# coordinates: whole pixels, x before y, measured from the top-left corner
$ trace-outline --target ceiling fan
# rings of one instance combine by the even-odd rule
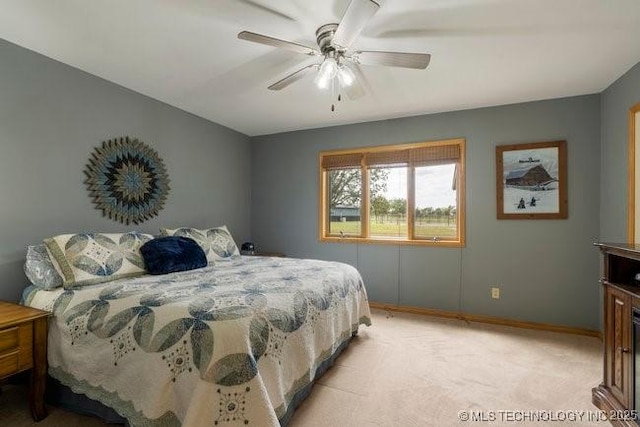
[[[316,40],[319,48],[311,47],[244,30],[237,35],[239,39],[250,41],[276,47],[311,56],[317,56],[323,59],[319,63],[308,65],[288,75],[267,88],[271,90],[280,90],[301,79],[310,73],[317,72],[314,81],[321,90],[332,86],[334,90],[344,90],[350,99],[356,99],[364,95],[364,91],[359,83],[353,70],[359,73],[359,64],[390,66],[415,69],[425,69],[430,61],[430,54],[416,53],[350,50],[352,44],[381,5],[373,0],[351,0],[343,17],[339,24],[332,23],[323,25],[316,30]],[[332,111],[336,108],[332,104]],[[338,91],[338,101],[340,96]]]

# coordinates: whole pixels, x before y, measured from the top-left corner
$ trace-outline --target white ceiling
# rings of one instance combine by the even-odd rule
[[[280,91],[270,91],[266,87],[302,66],[319,61],[313,57],[237,39],[237,32],[247,30],[316,47],[315,31],[320,25],[339,21],[350,0],[0,0],[0,37],[136,91],[251,136],[295,130],[600,92],[640,60],[640,0],[385,0],[352,47],[356,49],[431,53],[431,63],[426,70],[362,66],[368,95],[355,101],[344,100],[331,112],[332,96],[314,87],[311,75]]]

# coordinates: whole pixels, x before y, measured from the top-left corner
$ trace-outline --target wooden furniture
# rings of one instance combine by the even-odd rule
[[[45,311],[23,306],[17,304],[0,301],[0,380],[7,378],[17,373],[31,369],[29,393],[29,403],[34,420],[39,421],[45,418],[47,414],[44,402],[44,394],[47,370],[47,319],[50,313]]]
[[[603,287],[604,297],[604,376],[602,384],[592,390],[592,403],[604,411],[613,426],[640,426],[640,418],[638,414],[640,406],[640,376],[636,382],[636,374],[640,375],[640,366],[635,367],[634,359],[640,356],[640,345],[636,346],[635,341],[640,341],[640,333],[634,333],[634,308],[638,322],[638,331],[640,331],[640,245],[605,243],[598,243],[604,258],[604,276],[600,281]]]

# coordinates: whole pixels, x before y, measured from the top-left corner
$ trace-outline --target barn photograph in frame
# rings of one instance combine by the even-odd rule
[[[496,146],[497,186],[497,219],[564,219],[568,217],[566,141],[542,142]]]

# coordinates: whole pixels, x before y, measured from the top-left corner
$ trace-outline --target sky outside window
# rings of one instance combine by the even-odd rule
[[[452,184],[455,171],[455,164],[446,164],[427,167],[416,168],[416,207],[420,208],[431,207],[435,208],[440,207],[456,206],[456,192],[452,188]],[[390,168],[387,190],[383,195],[388,199],[392,199],[399,198],[406,199],[407,179],[406,168]]]

